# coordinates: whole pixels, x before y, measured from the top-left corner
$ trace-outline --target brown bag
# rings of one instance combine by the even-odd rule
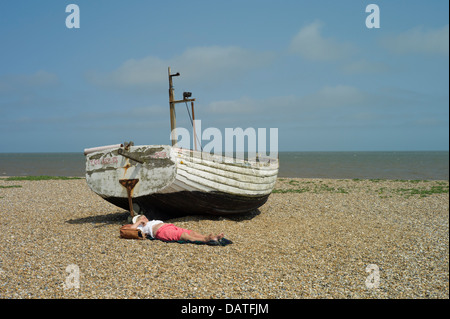
[[[123,225],[120,229],[120,236],[121,238],[130,239],[143,239],[145,238],[145,234],[140,231],[142,230],[136,229],[131,229],[132,224],[125,224],[127,225]]]

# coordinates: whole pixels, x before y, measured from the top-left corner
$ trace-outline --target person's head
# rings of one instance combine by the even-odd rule
[[[132,220],[133,224],[139,221],[139,222],[144,221],[142,222],[147,223],[148,221],[148,220],[145,215],[138,215],[134,216]]]
[[[143,221],[145,223],[149,222],[149,221],[145,215],[141,215],[143,216],[140,216],[138,220]]]

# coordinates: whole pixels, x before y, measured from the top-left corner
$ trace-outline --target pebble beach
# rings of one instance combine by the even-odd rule
[[[0,299],[79,298],[145,298],[176,299],[306,298],[395,298],[449,298],[449,181],[356,180],[279,178],[274,191],[265,204],[257,210],[238,216],[189,216],[165,221],[203,233],[223,233],[234,243],[223,247],[191,244],[167,243],[156,240],[126,240],[119,237],[119,227],[127,222],[128,212],[110,204],[91,191],[84,179],[66,180],[8,180],[0,178]]]

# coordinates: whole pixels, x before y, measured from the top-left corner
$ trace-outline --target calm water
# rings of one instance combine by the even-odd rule
[[[370,179],[412,179],[449,180],[449,151],[440,152],[279,152],[280,164],[279,177],[319,178],[332,178],[347,179],[351,178]],[[0,176],[52,175],[57,176],[84,176],[85,166],[85,158],[83,153],[0,153]]]
[[[331,178],[346,179],[350,178],[371,179],[409,179],[432,180],[449,180],[449,151],[441,152],[286,152],[280,153],[280,166],[279,177],[286,177],[319,178]]]

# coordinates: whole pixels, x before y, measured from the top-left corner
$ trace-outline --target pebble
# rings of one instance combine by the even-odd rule
[[[119,227],[126,223],[129,213],[106,202],[90,190],[84,180],[26,181],[5,181],[0,178],[0,185],[20,185],[20,188],[0,188],[0,298],[269,298],[449,298],[449,193],[435,194],[424,197],[418,195],[406,196],[396,190],[445,184],[448,189],[448,181],[413,182],[356,180],[278,179],[275,189],[293,190],[308,186],[308,191],[276,193],[257,211],[238,216],[191,216],[168,220],[177,225],[204,233],[223,233],[235,243],[222,247],[119,239]],[[366,271],[367,265],[375,265],[375,270]]]

